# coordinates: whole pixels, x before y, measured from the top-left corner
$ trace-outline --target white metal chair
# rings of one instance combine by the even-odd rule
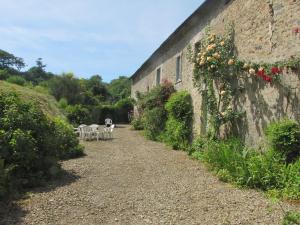
[[[77,130],[79,133],[79,138],[82,139],[83,139],[84,133],[83,132],[83,128],[87,126],[88,125],[83,124],[81,125],[77,128]]]
[[[107,133],[108,131],[107,135],[108,133],[108,138],[112,139],[113,137],[113,131],[115,126],[113,123],[108,129]]]
[[[105,126],[108,127],[109,127],[113,124],[111,119],[110,118],[106,118],[108,119],[105,119]]]
[[[98,136],[99,128],[100,126],[96,124],[93,124],[88,127],[92,128],[91,135],[91,139],[97,139],[98,141]]]
[[[93,133],[93,128],[92,128],[89,126],[85,126],[81,128],[82,132],[82,139],[85,140],[92,140],[93,136],[95,135],[93,135],[94,131]]]

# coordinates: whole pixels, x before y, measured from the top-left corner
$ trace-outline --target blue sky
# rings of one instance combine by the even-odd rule
[[[74,72],[77,77],[83,77],[87,78],[95,74],[100,74],[107,83],[120,75],[132,75],[140,66],[174,30],[194,11],[200,6],[203,0],[0,0],[0,48],[24,59],[28,67],[33,66],[37,58],[41,57],[47,66],[47,70],[59,74],[63,72]]]

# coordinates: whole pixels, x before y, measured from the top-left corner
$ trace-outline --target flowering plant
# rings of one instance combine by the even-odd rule
[[[201,92],[205,103],[209,126],[209,133],[213,138],[219,135],[220,126],[232,120],[241,114],[231,107],[233,92],[233,83],[231,82],[232,78],[236,76],[236,65],[237,61],[234,55],[234,48],[232,38],[232,29],[229,28],[228,35],[224,37],[213,33],[208,28],[206,31],[206,36],[200,42],[196,44],[194,52],[194,57],[191,58],[195,66],[194,71],[194,84]]]
[[[219,136],[219,130],[221,125],[240,117],[242,113],[231,107],[235,91],[236,91],[233,85],[240,75],[245,75],[263,80],[268,84],[272,84],[279,81],[283,73],[283,69],[287,70],[291,69],[295,72],[300,72],[300,57],[296,57],[292,56],[290,59],[273,63],[256,63],[243,61],[237,59],[234,53],[233,27],[230,26],[226,35],[221,36],[210,32],[209,27],[206,31],[206,35],[200,42],[196,43],[194,50],[192,51],[191,47],[188,48],[188,57],[194,64],[194,77],[193,75],[194,84],[202,94],[205,105],[205,118],[208,118],[209,127],[214,137]],[[300,33],[300,28],[294,30],[295,33]],[[246,76],[242,76],[244,79]]]

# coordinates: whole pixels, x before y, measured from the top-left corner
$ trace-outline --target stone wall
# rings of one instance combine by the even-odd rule
[[[235,30],[235,42],[237,57],[241,59],[257,62],[273,62],[291,57],[300,55],[300,34],[294,34],[292,30],[300,26],[300,0],[232,0],[225,4],[224,1],[216,0],[209,0],[203,5],[198,13],[190,18],[190,22],[186,24],[182,32],[177,32],[173,39],[168,40],[167,47],[159,49],[157,54],[153,57],[149,59],[147,65],[132,78],[132,94],[134,98],[136,91],[144,92],[154,87],[156,83],[156,69],[160,67],[162,70],[162,79],[167,79],[175,84],[176,90],[188,90],[192,96],[194,108],[194,131],[195,135],[204,134],[206,126],[205,119],[201,114],[202,101],[201,96],[197,90],[193,87],[193,65],[187,60],[187,48],[189,44],[192,46],[202,38],[205,27],[209,24],[215,33],[223,33],[225,25],[233,22]],[[251,145],[258,144],[263,138],[263,130],[270,121],[284,117],[293,118],[300,121],[300,76],[290,71],[284,71],[282,78],[281,85],[268,85],[256,78],[248,78],[240,84],[244,87],[239,94],[235,102],[235,106],[246,111],[247,115],[234,129]],[[175,83],[176,63],[176,56],[182,55],[182,82]]]

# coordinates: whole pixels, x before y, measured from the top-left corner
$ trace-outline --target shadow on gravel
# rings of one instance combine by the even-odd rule
[[[0,225],[12,225],[23,224],[22,219],[28,212],[22,208],[22,205],[26,205],[26,201],[30,201],[30,195],[38,193],[43,193],[52,191],[59,187],[71,184],[80,178],[73,170],[68,171],[62,170],[58,178],[53,179],[44,183],[43,186],[33,188],[25,190],[23,194],[20,195],[14,199],[4,201],[0,201]]]
[[[75,171],[71,170],[67,171],[63,169],[59,176],[55,179],[53,179],[45,183],[45,185],[35,188],[26,191],[33,193],[40,193],[49,192],[54,190],[59,187],[68,185],[72,183],[81,178],[80,176],[75,173]]]
[[[0,224],[3,225],[12,225],[21,224],[22,222],[22,218],[25,216],[26,212],[18,205],[14,202],[10,201],[5,201],[7,202],[0,202]]]

